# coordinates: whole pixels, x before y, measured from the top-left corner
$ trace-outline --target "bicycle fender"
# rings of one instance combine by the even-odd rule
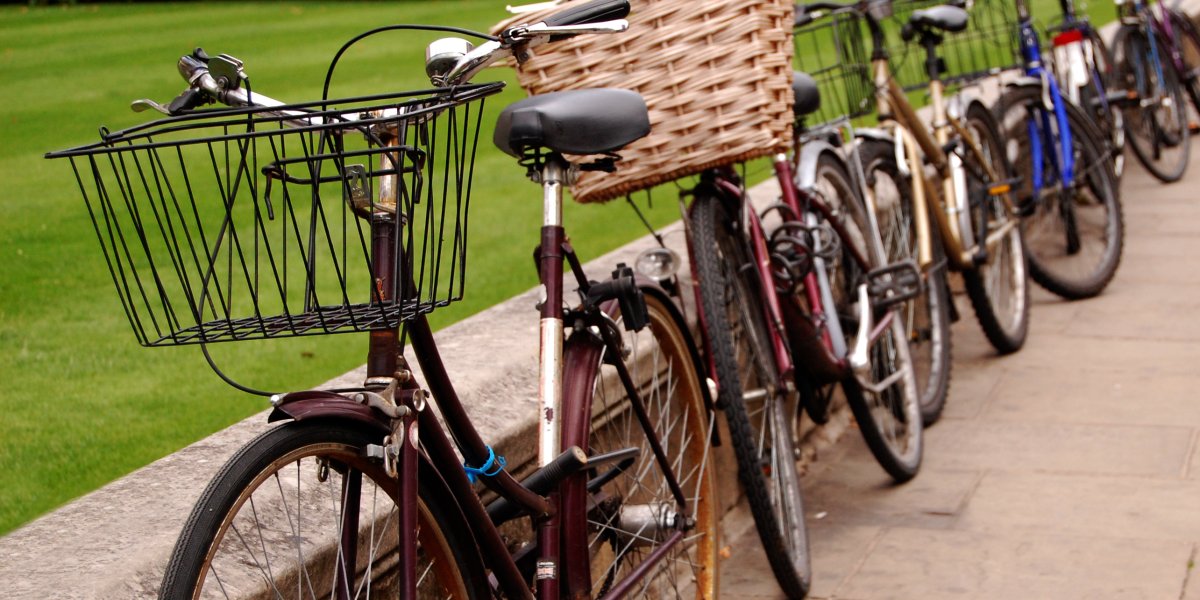
[[[824,152],[831,152],[840,159],[841,155],[833,145],[823,140],[815,140],[803,144],[795,175],[797,187],[801,189],[812,189],[815,185],[816,169],[819,157]]]
[[[389,434],[391,430],[388,418],[380,412],[334,392],[314,390],[284,394],[275,405],[268,418],[268,422],[275,422],[283,420],[303,421],[318,418],[329,418],[354,421],[368,426],[384,434]]]
[[[871,140],[885,142],[889,144],[894,144],[895,138],[885,130],[880,128],[859,128],[854,131],[856,141],[867,140]]]
[[[1005,88],[1036,87],[1040,88],[1042,86],[1042,82],[1040,78],[1024,75],[1019,77],[1018,77],[1013,80],[1006,83]]]
[[[682,333],[697,374],[703,379],[707,378],[707,364],[702,360],[698,345],[693,335],[693,330],[689,325],[683,313],[668,292],[656,281],[637,273],[635,278],[644,295],[654,296],[665,306],[672,319]],[[711,396],[709,385],[700,385],[706,406],[709,410],[713,410],[715,406],[715,399]]]
[[[644,296],[653,296],[665,307],[670,317],[682,334],[690,356],[697,374],[702,378],[706,378],[708,371],[706,364],[702,359],[699,348],[693,335],[692,330],[676,302],[666,290],[656,281],[639,273],[634,274],[635,281]],[[709,386],[705,384],[700,386],[706,407],[710,410],[715,410],[715,399],[712,395]],[[615,302],[606,302],[601,309],[612,318],[619,305]]]
[[[947,114],[956,119],[960,119],[964,118],[969,107],[974,104],[980,104],[990,115],[991,111],[978,95],[968,88],[959,92],[946,99],[946,106]]]

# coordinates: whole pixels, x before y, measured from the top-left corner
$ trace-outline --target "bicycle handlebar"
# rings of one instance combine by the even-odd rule
[[[621,19],[625,18],[630,13],[630,6],[627,0],[596,0],[561,11],[546,18],[543,22],[549,26],[563,26],[596,23]]]
[[[522,24],[507,28],[498,37],[484,36],[490,40],[476,47],[461,38],[444,38],[433,43],[427,48],[426,67],[432,83],[438,86],[453,86],[468,83],[473,76],[490,64],[513,55],[516,48],[526,49],[541,43],[569,38],[578,35],[622,32],[628,28],[628,22],[622,19],[630,13],[629,0],[593,0],[563,10],[532,24]],[[277,107],[285,103],[257,93],[251,94],[242,84],[247,80],[242,61],[225,53],[211,58],[200,47],[180,58],[176,66],[189,87],[166,106],[147,99],[135,100],[130,107],[136,112],[152,109],[173,116],[214,101],[235,107]],[[280,110],[280,115],[308,120],[302,113]]]

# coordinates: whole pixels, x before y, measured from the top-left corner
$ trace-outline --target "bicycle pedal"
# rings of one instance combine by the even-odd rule
[[[923,292],[923,281],[920,270],[916,263],[910,260],[905,260],[873,270],[866,274],[868,292],[875,307],[882,310],[917,297]]]

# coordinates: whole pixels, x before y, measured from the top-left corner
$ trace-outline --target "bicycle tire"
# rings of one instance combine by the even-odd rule
[[[1190,131],[1187,125],[1183,93],[1172,63],[1160,60],[1162,85],[1167,97],[1155,104],[1152,111],[1144,99],[1155,97],[1157,87],[1157,72],[1148,61],[1149,47],[1145,34],[1139,27],[1124,26],[1119,29],[1114,39],[1119,79],[1127,90],[1135,91],[1140,102],[1126,104],[1123,111],[1127,142],[1142,165],[1159,180],[1168,183],[1180,180],[1186,170],[1190,149]]]
[[[1087,35],[1092,51],[1092,70],[1091,77],[1099,79],[1100,89],[1096,88],[1090,80],[1081,90],[1081,103],[1088,108],[1087,113],[1101,133],[1105,148],[1111,157],[1113,175],[1118,185],[1124,173],[1125,159],[1124,152],[1125,142],[1124,119],[1120,108],[1117,103],[1100,98],[1101,89],[1106,94],[1119,88],[1113,55],[1108,46],[1097,30],[1089,24],[1087,28]]]
[[[928,427],[940,418],[947,400],[952,372],[952,336],[950,330],[950,296],[946,279],[947,263],[936,222],[931,215],[929,219],[933,264],[922,270],[924,289],[922,296],[906,303],[903,312],[908,333],[910,354],[914,369],[923,424]],[[881,140],[867,139],[862,141],[858,149],[869,189],[873,193],[881,235],[889,262],[908,260],[918,263],[918,240],[911,196],[911,182],[901,174],[897,164],[893,143]]]
[[[988,250],[985,262],[963,272],[964,285],[980,326],[994,349],[1004,355],[1022,348],[1028,334],[1030,301],[1026,258],[1019,227],[1012,227],[993,249]],[[990,196],[987,183],[968,176],[968,201],[976,242],[982,244],[993,230],[1008,226],[1009,221],[1018,217],[1011,214],[1000,196]],[[990,112],[980,104],[972,103],[966,113],[966,128],[974,137],[992,168],[1005,181],[1012,177],[996,124]],[[978,159],[968,151],[963,158],[967,164]],[[971,170],[982,170],[982,166],[977,166]]]
[[[392,592],[398,582],[393,561],[369,559],[387,555],[385,544],[397,543],[394,495],[399,489],[378,463],[366,457],[365,446],[381,443],[381,436],[344,420],[289,422],[261,434],[238,451],[209,484],[190,515],[168,563],[159,595],[161,599],[228,597],[258,597],[263,593],[276,597],[331,597],[340,553],[339,513],[320,516],[318,511],[337,512],[344,504],[343,483],[361,480],[360,510],[383,503],[388,510],[368,518],[359,513],[360,539],[355,580],[346,596]],[[419,592],[464,598],[488,598],[490,593],[475,543],[453,498],[443,489],[420,477],[418,510],[421,551]],[[302,489],[307,481],[314,489]],[[296,514],[281,515],[295,508]]]
[[[1192,21],[1183,13],[1176,8],[1167,8],[1166,12],[1171,22],[1172,31],[1177,33],[1175,43],[1180,53],[1183,64],[1186,70],[1179,77],[1181,83],[1188,94],[1194,111],[1200,116],[1200,32]],[[1189,128],[1191,123],[1189,118]]]
[[[895,320],[872,346],[870,377],[873,383],[879,383],[899,371],[906,371],[895,384],[875,393],[861,386],[853,372],[847,372],[839,382],[865,442],[878,463],[898,484],[913,478],[919,472],[923,450],[923,429],[918,396],[912,370],[907,341],[901,318]],[[857,329],[858,285],[862,283],[866,274],[851,256],[845,239],[839,250],[825,262],[834,306],[826,308],[826,313],[837,315],[841,322],[844,334],[851,348]],[[846,191],[838,194],[824,193],[824,200],[831,208],[832,218],[838,220],[852,243],[866,252],[869,228],[863,205],[839,159],[828,158],[828,165],[836,165],[827,176],[837,173],[842,182],[834,185]],[[896,343],[897,338],[905,343]]]
[[[1033,154],[1030,150],[1030,131],[1042,140],[1043,172],[1055,172],[1058,162],[1054,156],[1058,151],[1057,119],[1052,112],[1044,109],[1041,87],[1015,87],[1006,92],[996,105],[996,113],[1007,148],[1007,157],[1020,181],[1015,192],[1022,217],[1021,225],[1031,278],[1047,290],[1069,300],[1093,297],[1102,292],[1115,275],[1121,259],[1124,229],[1122,209],[1117,194],[1117,187],[1098,132],[1080,107],[1064,100],[1075,160],[1075,182],[1069,188],[1060,184],[1043,189],[1039,199],[1033,199]],[[1047,132],[1047,123],[1054,129]]]
[[[725,414],[742,485],[773,574],[787,598],[805,597],[811,582],[811,565],[800,484],[796,464],[794,417],[798,400],[795,393],[780,389],[761,283],[737,219],[728,213],[720,198],[700,190],[696,195],[691,208],[691,251],[710,352],[719,381],[719,403]]]
[[[568,409],[562,432],[564,446],[577,445],[590,455],[630,448],[641,449],[634,463],[622,471],[605,473],[615,476],[589,497],[584,486],[589,474],[574,476],[563,487],[562,531],[569,533],[563,547],[563,569],[577,569],[563,578],[569,584],[581,577],[591,589],[567,589],[563,595],[597,597],[605,595],[617,581],[637,569],[648,556],[661,549],[662,538],[671,534],[679,516],[670,488],[612,364],[617,360],[623,361],[637,385],[648,414],[687,501],[686,518],[692,527],[630,592],[636,598],[681,597],[711,598],[717,596],[720,500],[711,445],[716,414],[706,406],[694,354],[678,313],[659,294],[645,293],[648,325],[639,332],[624,331],[619,310],[614,307],[613,321],[624,342],[620,352],[610,352],[588,331],[576,331],[568,340],[564,354],[564,405]],[[569,532],[586,532],[587,540],[570,540]]]

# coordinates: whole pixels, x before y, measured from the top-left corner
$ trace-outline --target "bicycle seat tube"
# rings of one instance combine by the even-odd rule
[[[872,71],[878,114],[881,122],[892,122],[897,144],[904,144],[909,162],[908,167],[913,179],[912,192],[913,212],[918,241],[918,261],[922,269],[933,263],[932,237],[928,218],[931,212],[936,216],[944,243],[951,247],[958,245],[959,232],[953,221],[944,217],[943,202],[932,182],[926,176],[920,154],[933,165],[941,177],[945,177],[948,166],[942,147],[933,140],[908,101],[903,91],[891,76],[889,58],[883,30],[877,19],[867,10],[862,13],[867,22],[872,40]],[[930,202],[939,210],[929,211]]]

